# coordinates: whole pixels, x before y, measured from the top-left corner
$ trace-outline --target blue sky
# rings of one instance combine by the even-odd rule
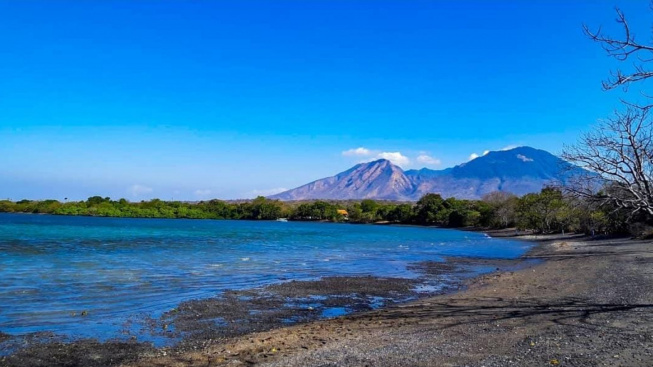
[[[156,197],[167,199],[244,198],[289,188],[345,170],[361,160],[387,156],[407,168],[444,168],[467,161],[471,154],[526,144],[556,153],[618,106],[619,91],[602,92],[600,84],[618,64],[581,33],[583,22],[616,33],[613,6],[619,5],[645,40],[650,39],[650,14],[647,1],[341,1],[0,1],[0,197],[13,199],[32,198],[82,199],[94,194],[138,200]]]

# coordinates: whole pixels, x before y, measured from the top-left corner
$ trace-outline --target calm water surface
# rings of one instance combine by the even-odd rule
[[[228,289],[250,288],[293,279],[303,280],[335,275],[364,275],[402,277],[417,277],[406,267],[412,263],[427,260],[441,261],[443,256],[467,256],[501,258],[517,258],[531,247],[528,243],[490,238],[482,234],[431,228],[320,223],[101,218],[8,214],[0,214],[0,331],[13,335],[42,331],[49,331],[73,337],[95,337],[103,340],[121,336],[125,321],[136,316],[156,317],[185,300],[210,297]],[[89,314],[80,318],[81,311]]]

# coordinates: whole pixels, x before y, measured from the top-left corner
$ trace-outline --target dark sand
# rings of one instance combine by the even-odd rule
[[[143,316],[129,319],[125,322],[122,339],[102,343],[89,339],[72,339],[49,332],[41,332],[23,336],[0,335],[0,356],[0,366],[116,366],[147,357],[165,354],[177,355],[206,348],[217,341],[245,335],[357,312],[363,312],[459,289],[463,286],[463,279],[472,277],[477,273],[474,267],[479,265],[490,269],[512,269],[522,266],[523,260],[485,259],[474,259],[459,257],[449,257],[446,262],[424,262],[411,265],[412,270],[421,276],[414,279],[363,276],[359,277],[328,277],[312,281],[291,281],[259,288],[227,291],[216,297],[183,302],[177,307],[167,312],[159,319]],[[171,341],[175,346],[158,350],[146,341],[149,334]],[[142,326],[136,330],[129,326],[134,322]]]
[[[470,282],[467,289],[457,293],[433,297],[378,310],[215,341],[202,349],[192,352],[141,359],[131,366],[234,366],[258,364],[268,366],[544,366],[653,366],[653,242],[611,239],[591,241],[576,239],[543,244],[530,253],[529,257],[547,260],[539,265],[513,272],[502,272],[480,277]]]
[[[581,366],[653,366],[653,243],[628,240],[604,240],[596,241],[567,237],[551,242],[552,237],[529,238],[541,242],[527,257],[540,260],[540,264],[526,268],[515,261],[452,258],[446,263],[424,263],[415,265],[430,280],[455,272],[468,272],[471,265],[495,266],[498,272],[468,281],[464,291],[404,303],[406,299],[420,297],[411,289],[422,280],[390,279],[367,277],[334,277],[311,282],[290,282],[260,289],[229,292],[220,297],[183,303],[177,309],[152,323],[152,327],[172,336],[184,334],[184,340],[178,347],[158,350],[136,342],[97,343],[93,341],[55,342],[34,345],[0,360],[0,366],[217,366],[221,365],[320,366],[522,366],[548,365]],[[347,316],[317,322],[324,310],[363,311]],[[462,284],[450,284],[446,291],[456,290]],[[370,311],[380,303],[384,309]]]

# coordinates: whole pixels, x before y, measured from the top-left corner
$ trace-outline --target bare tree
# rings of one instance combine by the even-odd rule
[[[587,174],[573,176],[565,189],[574,195],[597,202],[602,205],[607,204],[627,211],[629,218],[643,214],[649,218],[653,217],[653,127],[649,112],[653,105],[638,105],[623,101],[624,111],[618,111],[610,118],[601,122],[594,131],[584,134],[576,145],[565,146],[562,157],[566,160],[587,170]],[[584,31],[587,36],[601,45],[608,55],[619,61],[633,61],[633,68],[627,71],[619,69],[610,73],[611,77],[602,83],[606,91],[620,86],[626,89],[633,83],[653,77],[653,71],[649,65],[653,60],[653,44],[638,42],[623,12],[616,8],[616,22],[623,28],[623,36],[615,37],[604,34],[600,28],[594,33],[585,24]]]
[[[602,122],[594,131],[584,134],[576,145],[565,147],[562,158],[587,170],[587,174],[579,175],[571,179],[566,189],[575,195],[599,201],[603,204],[609,204],[629,211],[630,217],[639,214],[653,215],[653,125],[649,115],[649,108],[627,106],[624,112],[616,112],[614,116]]]
[[[600,43],[602,47],[608,55],[620,61],[625,61],[630,59],[634,59],[633,69],[625,72],[621,69],[611,72],[611,78],[602,82],[604,90],[609,90],[621,86],[626,89],[631,83],[647,79],[653,76],[653,72],[647,67],[647,63],[653,61],[653,44],[648,44],[637,41],[623,12],[618,8],[616,8],[616,22],[622,26],[624,34],[620,37],[612,37],[603,33],[601,27],[595,32],[591,31],[587,25],[582,25],[586,35],[596,42]],[[653,0],[650,7],[653,9]]]
[[[495,213],[496,218],[498,219],[498,223],[494,223],[493,225],[497,225],[502,228],[506,228],[511,224],[515,222],[515,218],[517,206],[517,198],[514,194],[498,191],[494,191],[483,196],[482,200],[491,206]]]

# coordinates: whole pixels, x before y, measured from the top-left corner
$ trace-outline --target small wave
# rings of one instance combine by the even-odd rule
[[[244,257],[240,259],[243,261],[248,261],[251,259],[248,257]]]

